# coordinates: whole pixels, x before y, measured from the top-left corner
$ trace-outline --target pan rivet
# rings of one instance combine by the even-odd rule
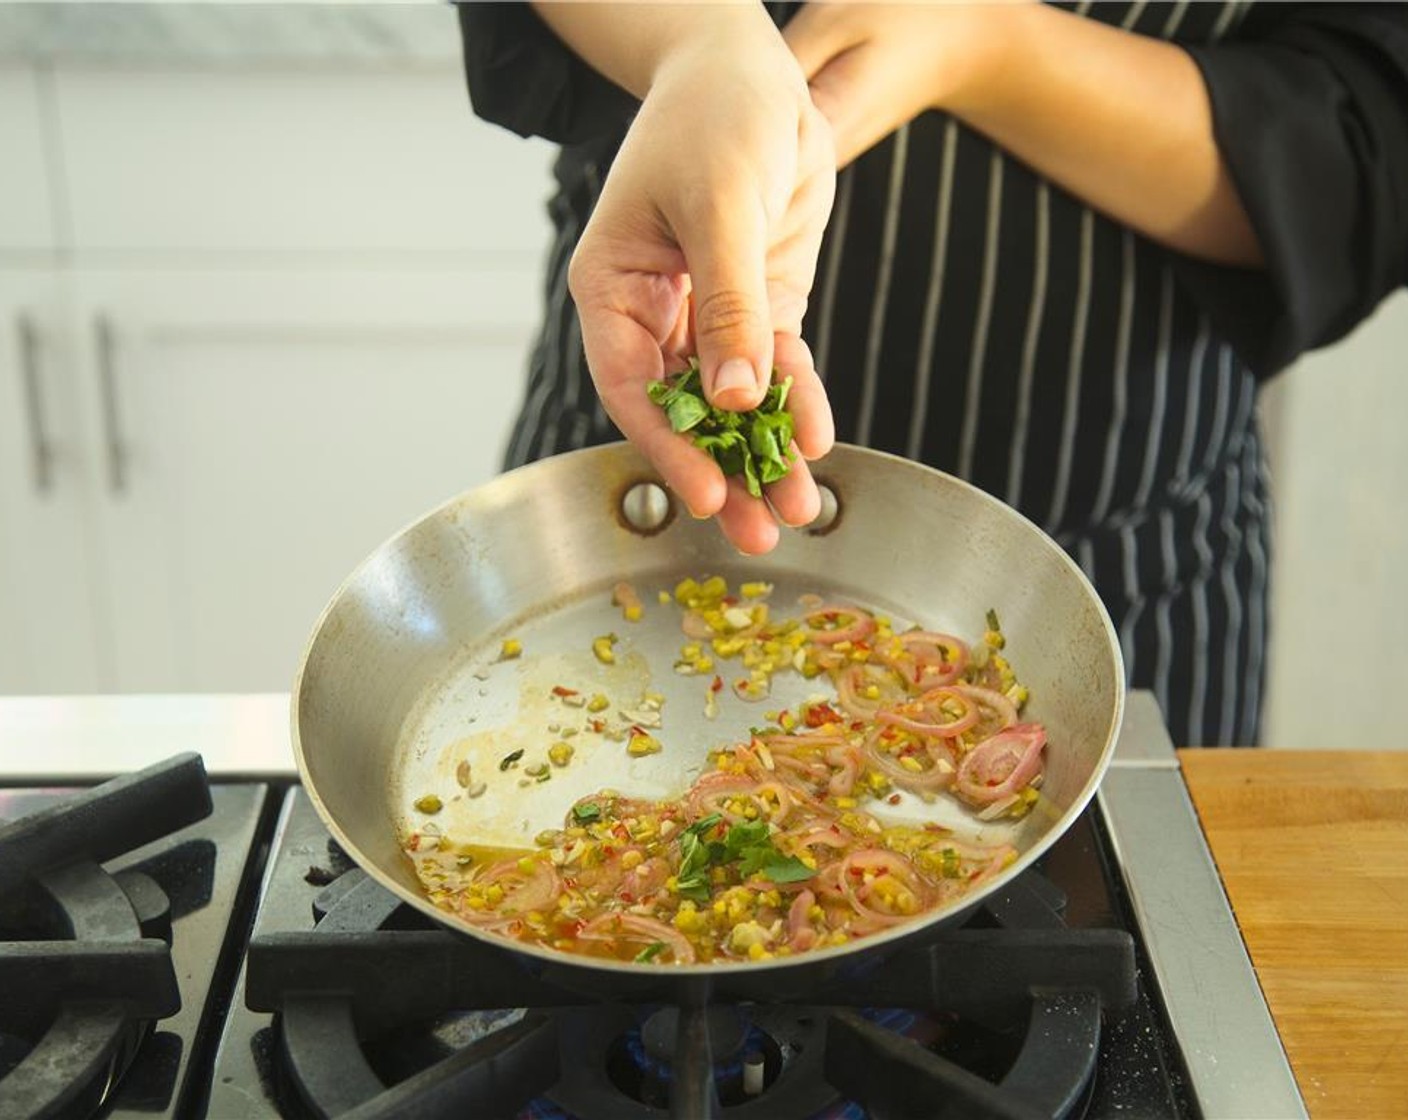
[[[816,518],[806,526],[807,531],[813,533],[821,533],[831,528],[839,515],[840,509],[838,498],[830,486],[824,483],[818,483],[817,487],[820,499],[820,510]]]
[[[651,533],[660,529],[670,517],[671,505],[669,497],[661,486],[652,482],[641,482],[630,487],[623,496],[621,508],[622,516],[628,526],[642,533]]]

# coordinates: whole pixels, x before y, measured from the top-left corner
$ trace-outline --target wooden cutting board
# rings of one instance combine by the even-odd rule
[[[1179,751],[1183,773],[1311,1117],[1358,1119],[1408,1117],[1408,752],[1205,750]]]

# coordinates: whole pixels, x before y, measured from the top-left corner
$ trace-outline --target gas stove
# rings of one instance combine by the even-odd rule
[[[329,836],[276,743],[252,748],[219,723],[220,704],[154,724],[145,746],[123,730],[123,762],[142,763],[180,738],[197,746],[95,787],[104,724],[89,709],[68,720],[0,707],[0,731],[8,744],[24,733],[34,747],[0,773],[0,1117],[17,1117],[522,1117],[591,1120],[920,1117],[1290,1117],[1306,1115],[1177,770],[1177,762],[1150,696],[1132,695],[1119,748],[1096,802],[1031,870],[965,922],[789,1000],[735,977],[671,1003],[608,1003],[557,987],[525,967],[524,958],[437,927],[358,870]]]

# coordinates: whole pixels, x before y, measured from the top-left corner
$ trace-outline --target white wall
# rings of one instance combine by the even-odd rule
[[[1408,690],[1408,594],[1403,586],[1408,559],[1408,293],[1399,292],[1346,341],[1307,357],[1267,387],[1261,400],[1268,429],[1277,518],[1272,596],[1272,643],[1265,743],[1272,746],[1408,749],[1408,733],[1397,702]]]

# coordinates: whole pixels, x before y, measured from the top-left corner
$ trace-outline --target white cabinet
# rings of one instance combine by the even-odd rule
[[[495,475],[508,423],[522,387],[523,339],[531,324],[533,274],[369,273],[80,274],[77,278],[76,318],[83,334],[83,377],[100,391],[89,395],[84,424],[95,449],[93,478],[103,570],[101,611],[114,643],[110,686],[121,691],[265,691],[287,689],[312,623],[337,586],[375,546],[421,512]]]
[[[68,336],[58,275],[46,269],[0,271],[0,693],[93,691],[100,683],[100,653],[93,594],[94,580],[86,504],[87,448],[79,428]]]
[[[24,68],[0,67],[0,201],[0,251],[47,250],[55,243],[51,202],[51,181],[47,173],[48,153],[43,122],[40,71]]]
[[[74,240],[84,250],[335,252],[443,253],[473,250],[485,266],[541,248],[549,148],[481,123],[471,112],[462,73],[451,68],[422,71],[127,71],[66,68],[54,78]]]
[[[382,540],[438,503],[496,474],[540,309],[550,152],[474,119],[458,68],[182,70],[57,67],[47,71],[0,70],[0,143],[6,153],[0,210],[0,693],[286,690],[318,612],[357,563]]]

